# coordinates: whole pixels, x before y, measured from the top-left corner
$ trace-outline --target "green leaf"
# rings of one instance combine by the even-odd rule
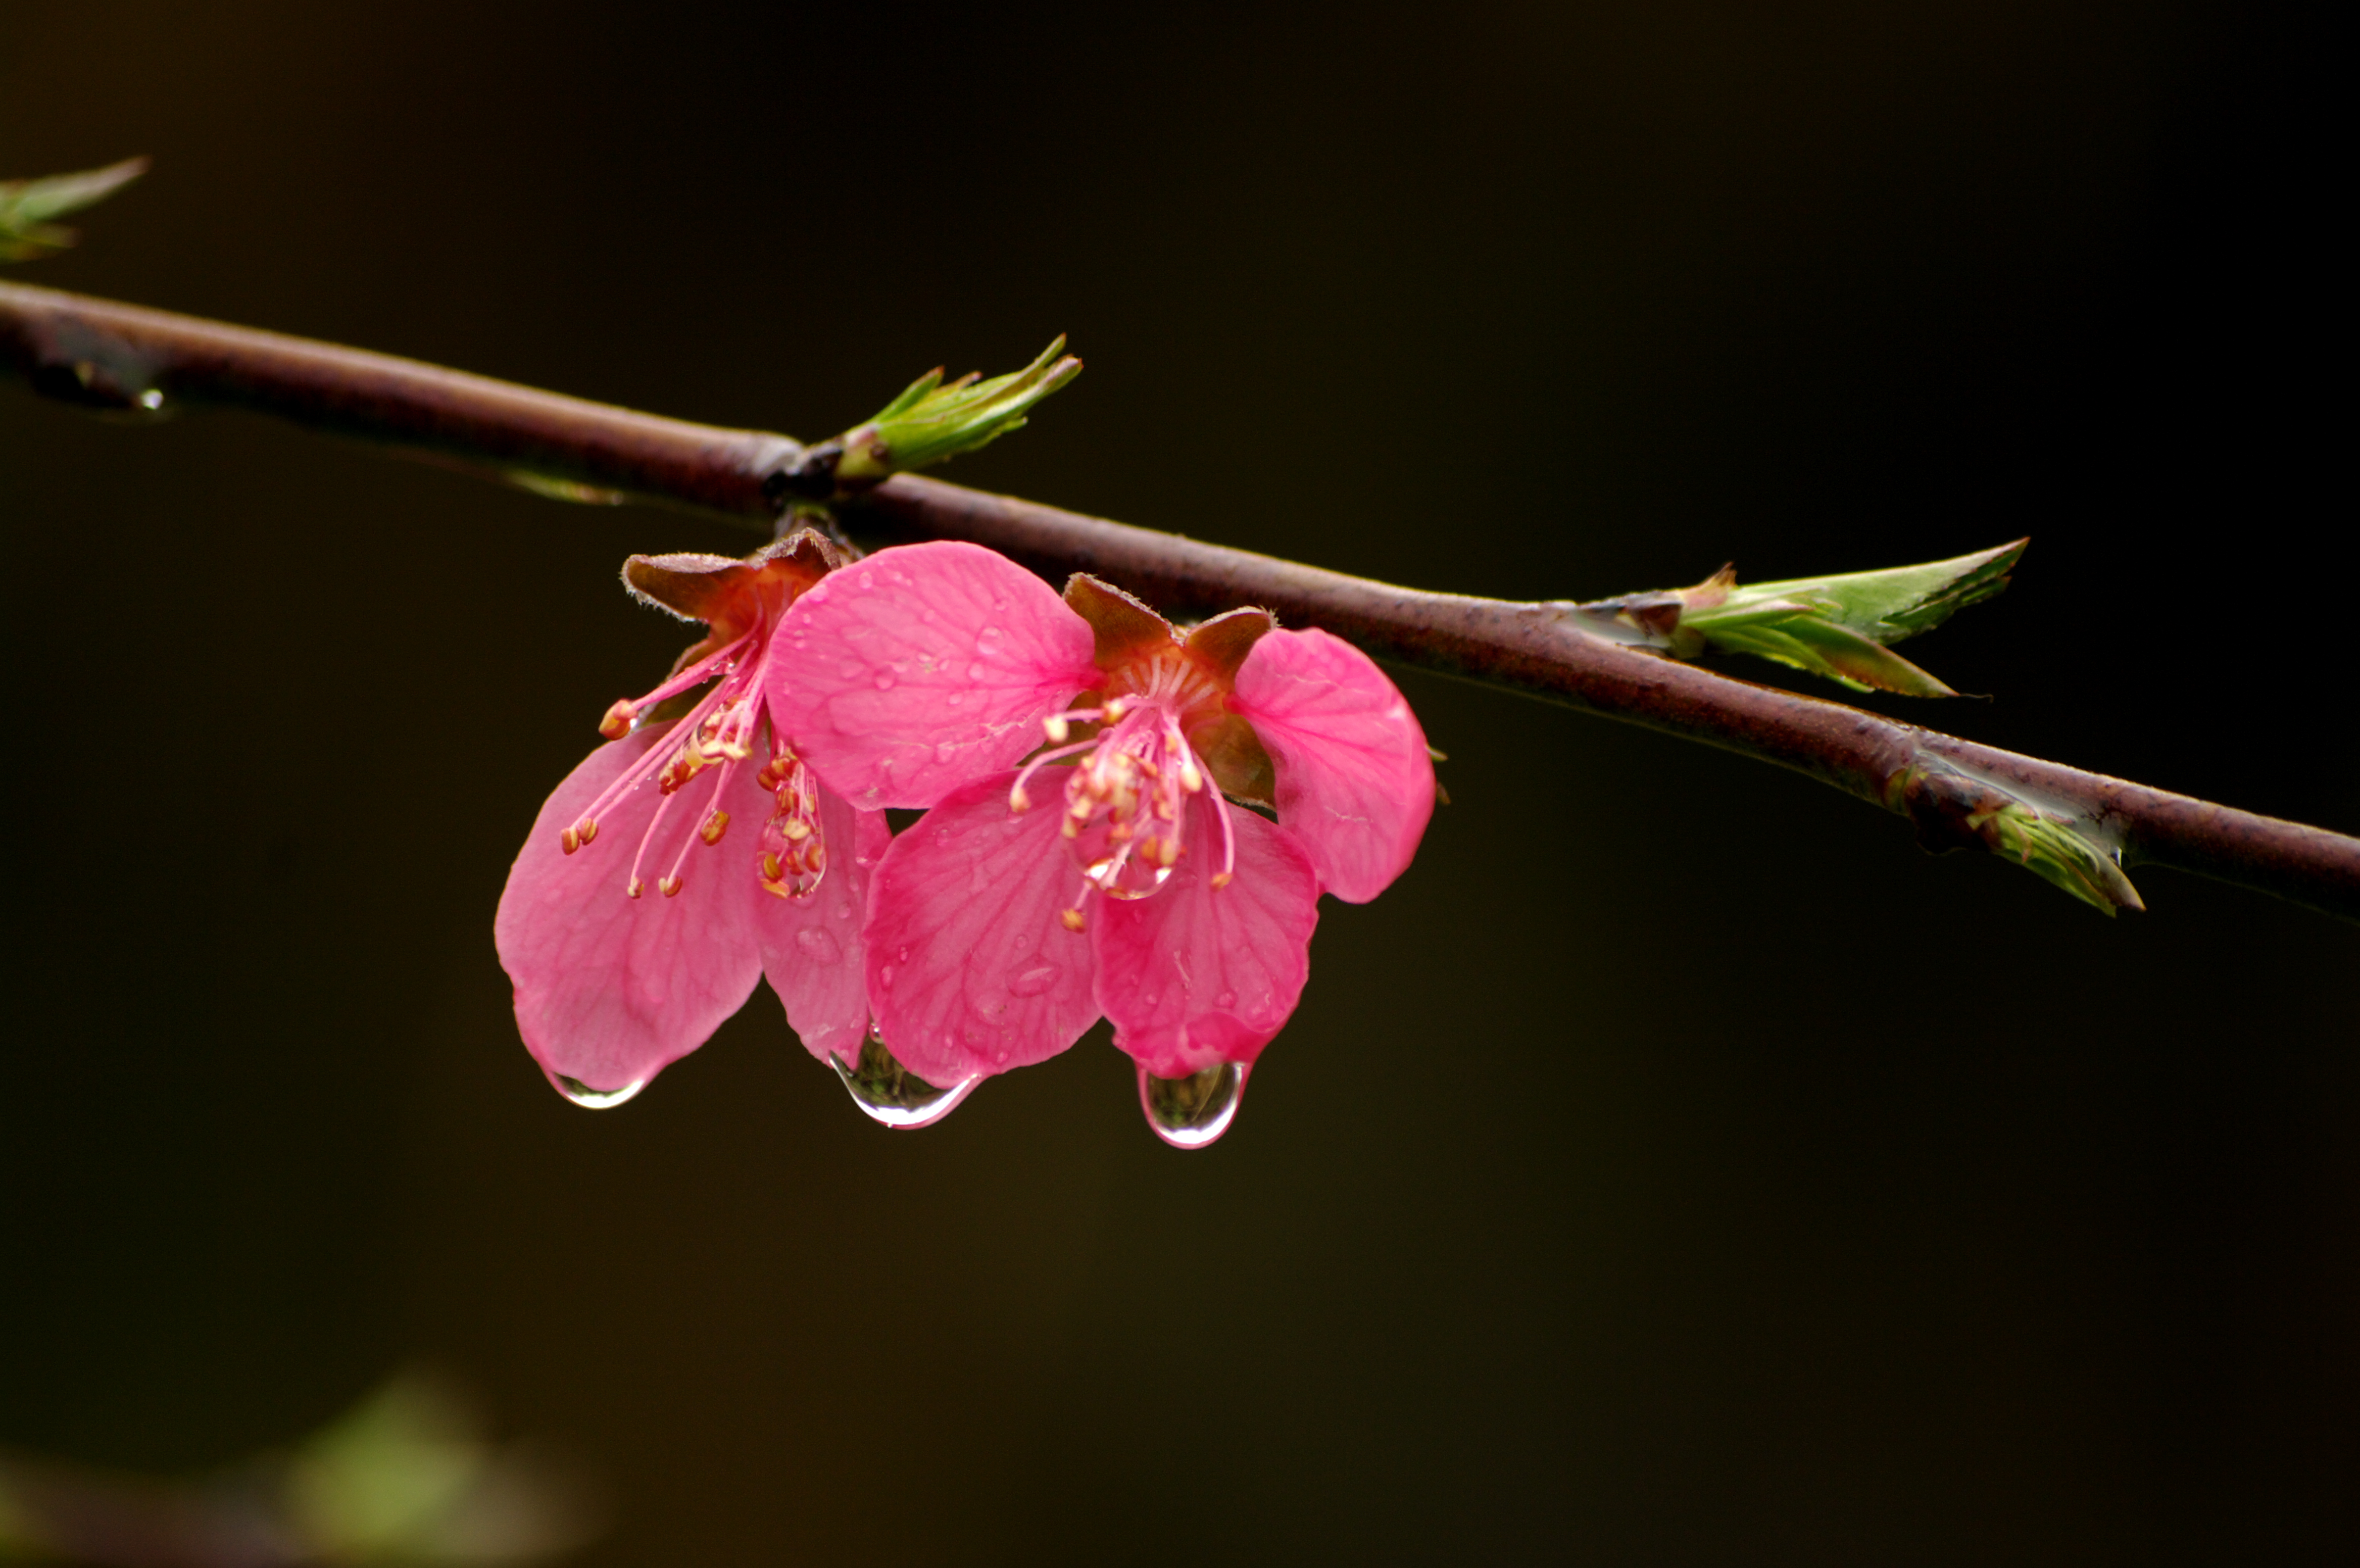
[[[1952,696],[1957,692],[1923,669],[1890,651],[1891,644],[1931,629],[1960,609],[2001,593],[2028,541],[2019,540],[1999,547],[1940,562],[1885,570],[1740,586],[1731,566],[1690,588],[1632,596],[1574,607],[1620,638],[1691,659],[1709,649],[1765,658],[1829,678],[1855,690],[1881,689],[1916,696]]]
[[[1031,408],[1066,384],[1082,367],[1080,360],[1062,354],[1065,341],[1062,335],[1022,370],[983,380],[973,373],[944,385],[940,368],[918,378],[872,419],[840,438],[842,454],[833,471],[837,486],[849,488],[870,486],[895,473],[925,466],[978,448],[1023,424]]]
[[[95,204],[143,174],[149,165],[146,158],[134,158],[102,169],[24,181],[0,181],[0,262],[38,259],[74,245],[77,232],[48,220]]]

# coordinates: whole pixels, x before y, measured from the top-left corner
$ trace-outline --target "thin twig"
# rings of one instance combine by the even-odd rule
[[[904,475],[853,502],[863,521],[894,537],[969,539],[1049,572],[1092,571],[1176,614],[1261,604],[1292,625],[1322,627],[1385,659],[1535,695],[1790,767],[1913,819],[1928,847],[2000,846],[1994,816],[2007,807],[2065,818],[2127,865],[2159,864],[2241,884],[2360,920],[2360,840],[1990,748],[1838,704],[1739,681],[1597,635],[1569,604],[1477,598],[1401,587]],[[628,495],[765,524],[777,516],[802,445],[783,436],[672,421],[397,358],[47,290],[0,283],[0,353],[45,392],[99,408],[135,409],[182,401],[234,404],[491,471],[559,493]]]

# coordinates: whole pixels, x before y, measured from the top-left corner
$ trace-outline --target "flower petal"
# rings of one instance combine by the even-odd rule
[[[1275,798],[1281,824],[1301,839],[1328,892],[1355,904],[1372,899],[1408,866],[1434,808],[1435,779],[1423,731],[1400,692],[1364,653],[1323,630],[1273,631],[1261,639],[1241,667],[1229,707],[1249,721],[1276,765]]]
[[[861,930],[871,880],[891,838],[882,813],[857,811],[824,784],[818,792],[820,828],[829,859],[819,886],[805,898],[790,899],[761,893],[756,923],[763,971],[783,1004],[787,1019],[807,1050],[825,1063],[832,1054],[856,1065],[870,1019]],[[748,882],[757,882],[754,866],[743,867]],[[759,818],[748,822],[748,840]]]
[[[1003,773],[958,789],[892,842],[874,877],[865,936],[869,992],[880,1034],[895,1056],[922,1080],[945,1087],[973,1073],[995,1073],[1042,1061],[1069,1047],[1099,1015],[1092,996],[1090,944],[1059,919],[1084,885],[1062,845],[1059,810],[1041,807],[1013,814],[1007,804],[1013,773]]]
[[[1319,883],[1309,855],[1287,830],[1242,807],[1230,810],[1236,846],[1235,880],[1217,890],[1209,879],[1221,864],[1220,832],[1210,800],[1199,795],[1189,805],[1188,850],[1162,890],[1148,898],[1124,902],[1100,900],[1090,910],[1098,967],[1097,1001],[1116,1026],[1115,1043],[1157,1077],[1181,1077],[1223,1060],[1251,1063],[1291,1015],[1307,977],[1307,946],[1316,924]]]
[[[1098,682],[1092,631],[1046,584],[1000,554],[965,543],[941,542],[886,550],[828,576],[794,603],[772,643],[772,709],[796,750],[823,777],[861,808],[930,806],[969,781],[1007,768],[1043,743],[1042,719]]]
[[[639,900],[625,895],[630,866],[661,798],[651,780],[601,817],[595,839],[568,857],[559,837],[608,784],[637,766],[661,733],[652,726],[592,751],[545,802],[513,867],[495,920],[496,947],[514,986],[517,1018],[526,1047],[545,1069],[604,1092],[641,1084],[670,1062],[697,1047],[746,1001],[761,973],[753,916],[763,894],[738,857],[721,857],[700,844],[690,851],[679,896],[663,898],[654,887],[706,811],[711,786],[691,784],[672,804],[641,872],[649,886]],[[759,820],[766,801],[742,767],[732,775],[723,806],[738,820]]]

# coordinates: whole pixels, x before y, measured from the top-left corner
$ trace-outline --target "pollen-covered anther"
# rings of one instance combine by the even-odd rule
[[[637,705],[631,699],[620,699],[611,705],[599,724],[599,733],[607,740],[619,740],[629,732],[638,710]]]
[[[1068,740],[1071,728],[1064,716],[1051,716],[1043,720],[1043,727],[1046,738],[1052,744],[1064,744]]]
[[[564,854],[571,855],[578,850],[584,841],[576,828],[569,826],[562,830],[560,837],[562,850]]]
[[[594,841],[598,832],[598,824],[594,818],[585,817],[576,825],[575,831],[578,836],[578,844],[586,845]]]
[[[658,887],[664,897],[669,898],[678,895],[683,885],[683,879],[675,875],[668,875],[659,879]]]
[[[1078,906],[1060,911],[1059,919],[1066,930],[1078,933],[1084,930],[1086,922],[1083,912]]]
[[[1211,888],[1218,890],[1227,887],[1234,881],[1234,873],[1228,871],[1214,872],[1208,880]]]
[[[643,894],[644,885],[640,879],[633,875],[627,883],[626,895],[636,900]]]
[[[1019,813],[1029,811],[1032,802],[1030,796],[1019,784],[1011,787],[1009,799],[1011,812]]]
[[[710,814],[700,827],[699,835],[705,844],[709,847],[717,844],[726,832],[730,821],[730,815],[726,811],[716,809]]]

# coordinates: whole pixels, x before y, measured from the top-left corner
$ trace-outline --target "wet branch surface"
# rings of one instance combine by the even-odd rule
[[[1778,763],[1911,818],[1928,848],[1999,847],[1994,817],[2010,804],[2069,819],[2128,865],[2163,865],[2269,893],[2343,917],[2360,920],[2360,840],[1973,743],[1843,705],[1730,678],[1598,635],[1568,603],[1502,601],[1402,587],[907,475],[843,503],[862,530],[896,539],[960,539],[989,546],[1048,574],[1092,571],[1182,616],[1259,604],[1290,625],[1323,627],[1383,659],[1529,694]],[[583,499],[635,498],[710,512],[765,529],[777,518],[803,446],[784,436],[669,420],[399,358],[43,289],[0,283],[0,354],[42,393],[96,409],[127,411],[184,403],[239,406]]]

